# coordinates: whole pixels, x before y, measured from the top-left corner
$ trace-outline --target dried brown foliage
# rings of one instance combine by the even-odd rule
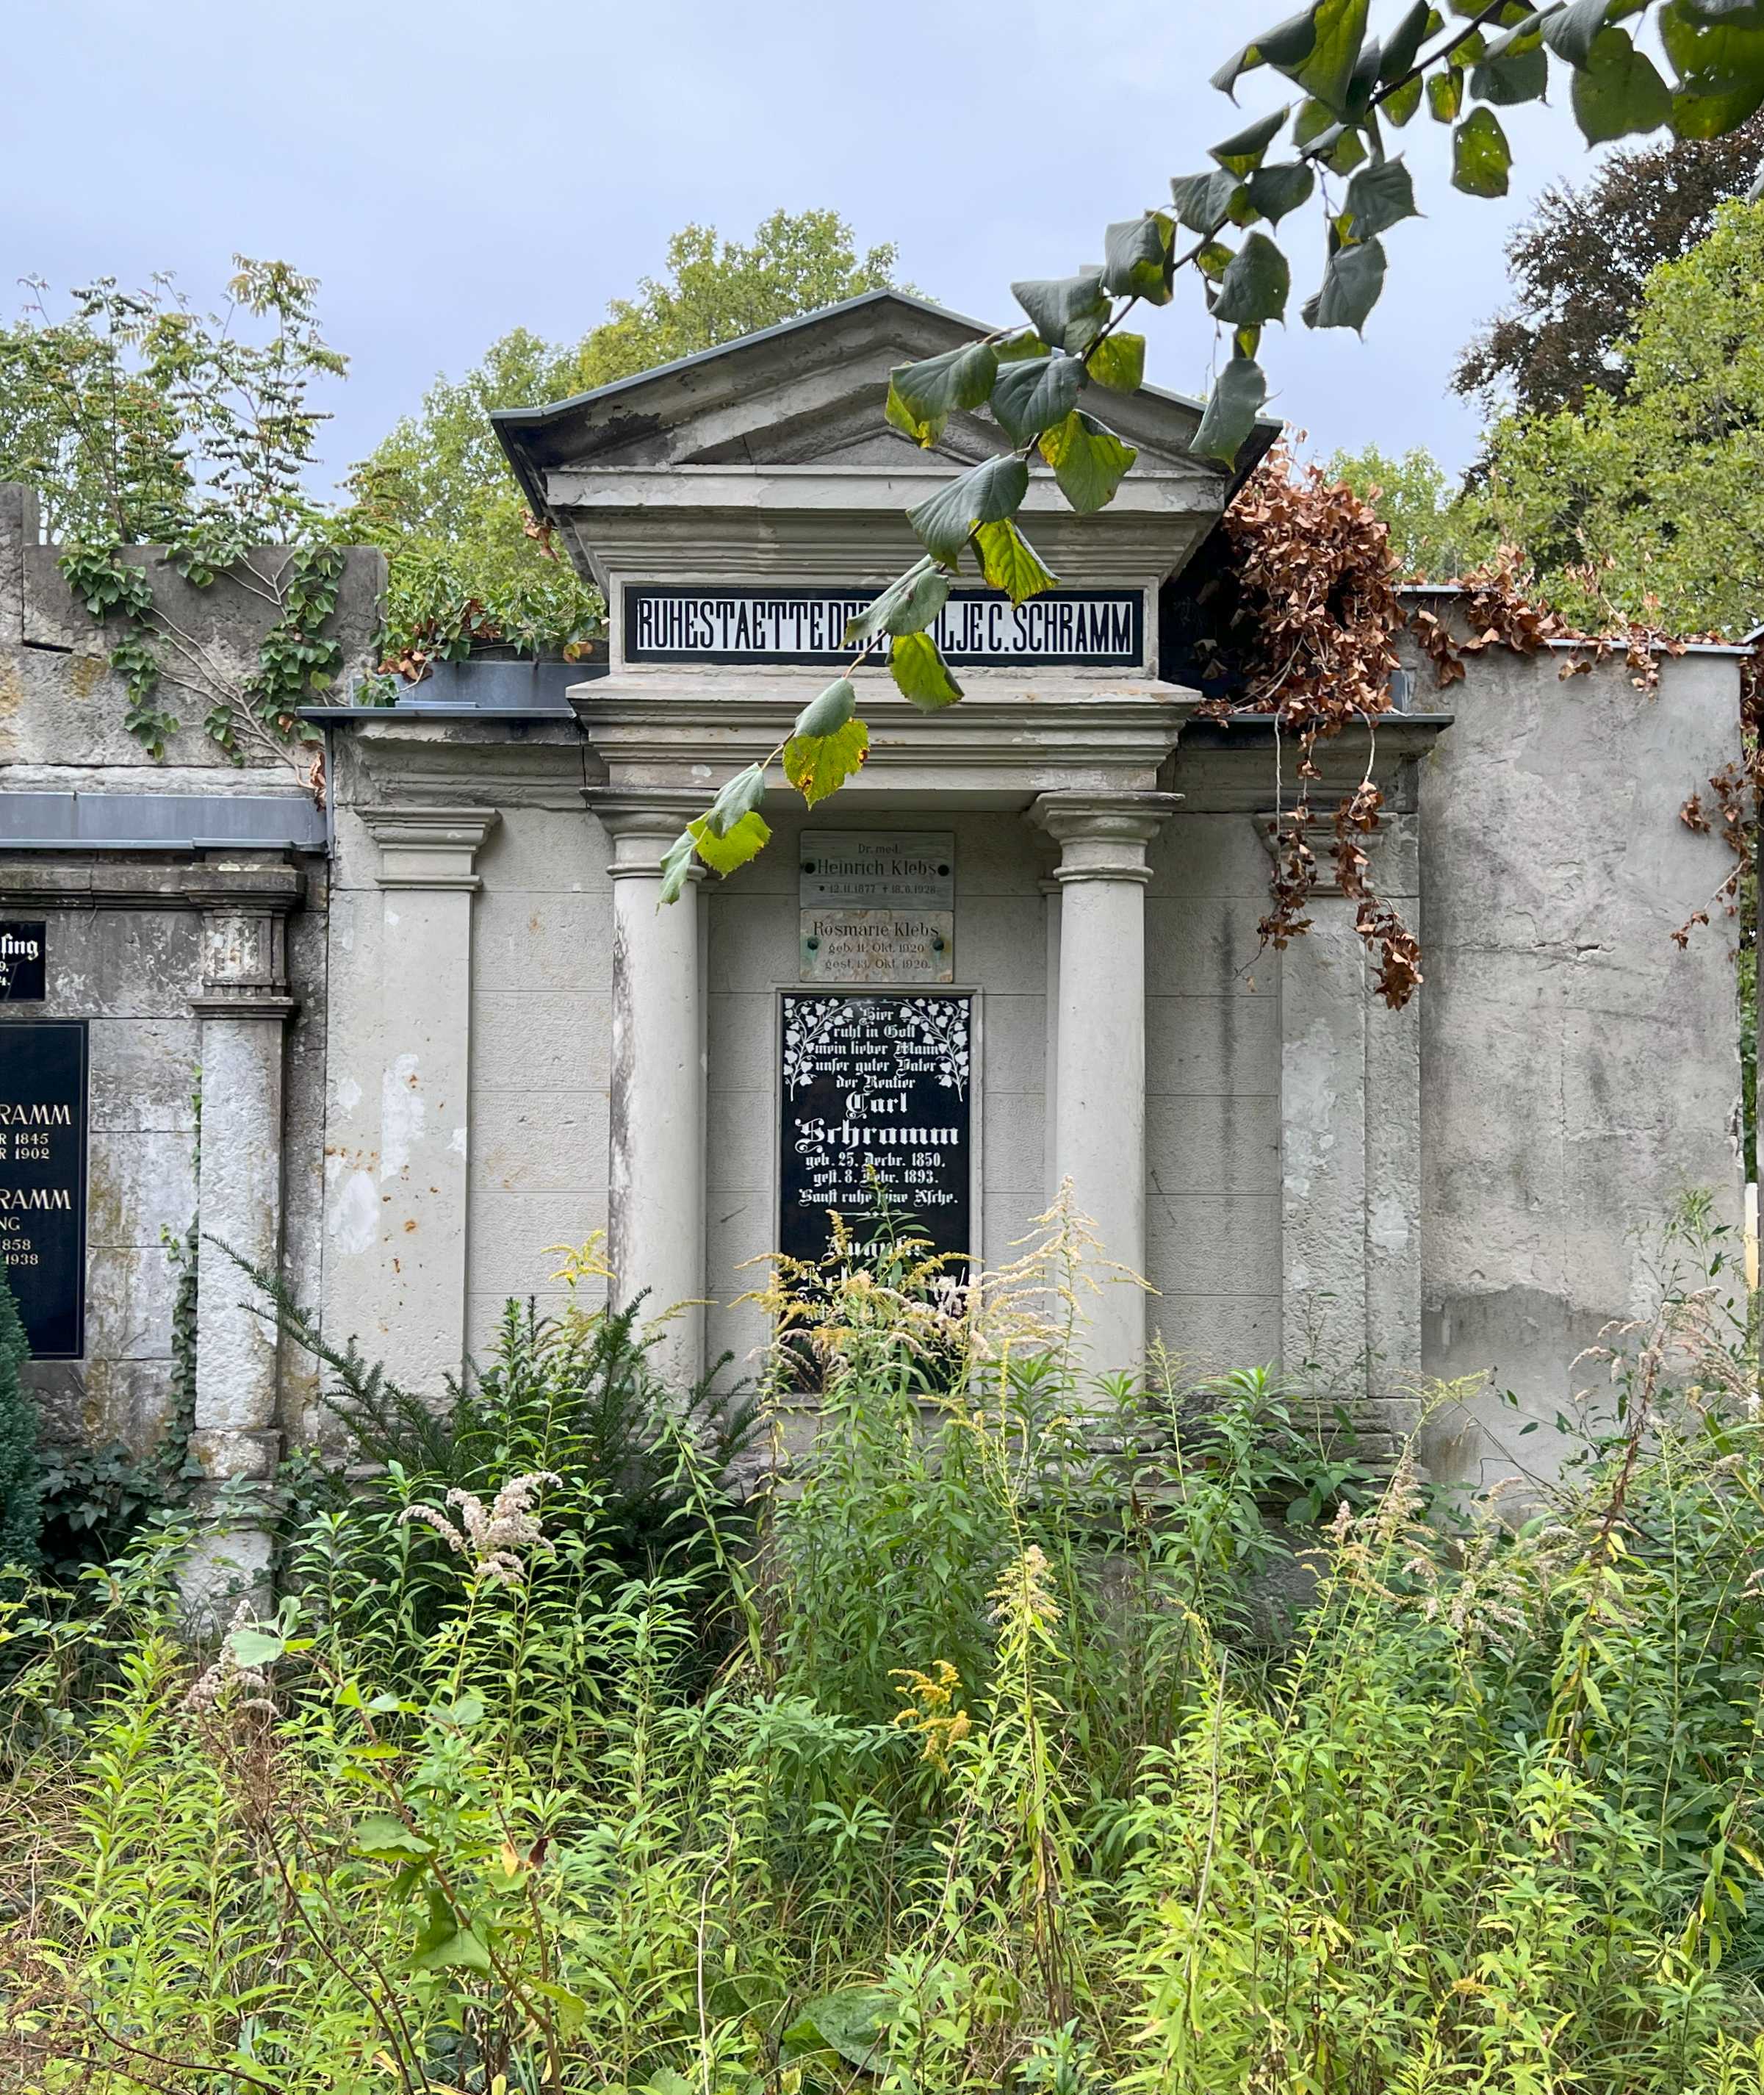
[[[1300,749],[1298,802],[1278,809],[1271,908],[1258,926],[1264,944],[1279,950],[1311,927],[1305,909],[1318,883],[1318,864],[1306,834],[1317,820],[1309,795],[1319,777],[1316,744],[1391,710],[1391,678],[1400,663],[1392,642],[1403,618],[1387,529],[1366,503],[1313,464],[1296,469],[1283,445],[1276,445],[1252,475],[1227,512],[1224,525],[1235,560],[1250,642],[1246,689],[1203,708],[1215,716],[1246,711],[1274,715],[1279,734],[1294,736]],[[1367,856],[1360,841],[1378,830],[1382,799],[1369,773],[1357,789],[1335,810],[1334,869],[1343,895],[1359,904],[1355,928],[1379,959],[1378,995],[1395,1010],[1407,1004],[1421,980],[1418,943],[1392,908],[1374,895],[1366,881]]]

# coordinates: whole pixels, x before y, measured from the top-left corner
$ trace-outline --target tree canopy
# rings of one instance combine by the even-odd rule
[[[689,224],[669,239],[664,276],[642,279],[635,298],[612,300],[608,318],[573,344],[551,344],[522,327],[502,335],[463,378],[438,377],[417,414],[401,419],[356,473],[356,503],[342,521],[351,534],[383,546],[392,568],[387,625],[394,658],[462,652],[475,642],[499,639],[524,648],[577,647],[598,628],[603,606],[534,525],[488,421],[491,409],[558,400],[638,373],[839,300],[895,283],[896,249],[886,243],[858,255],[849,225],[833,210],[780,211],[764,220],[749,243],[721,240],[714,227]]]

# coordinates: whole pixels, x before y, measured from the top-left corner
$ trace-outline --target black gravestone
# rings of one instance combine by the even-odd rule
[[[39,1002],[45,1000],[46,973],[46,922],[41,921],[32,921],[0,920],[0,1003]]]
[[[857,1224],[877,1209],[878,1193],[911,1218],[907,1226],[939,1253],[969,1254],[973,1247],[971,1129],[973,1122],[972,997],[965,994],[826,995],[785,992],[782,996],[779,1248],[790,1257],[813,1262],[829,1248],[831,1209]]]
[[[85,1339],[88,1032],[85,1021],[28,1021],[0,1024],[0,1254],[24,1323],[33,1358],[42,1360],[76,1359],[83,1355]]]

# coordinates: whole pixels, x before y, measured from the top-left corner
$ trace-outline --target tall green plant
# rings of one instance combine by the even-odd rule
[[[38,1561],[41,1520],[41,1471],[37,1449],[41,1424],[37,1407],[24,1387],[22,1368],[28,1357],[28,1341],[3,1265],[0,1261],[0,1575],[10,1566],[32,1567]]]

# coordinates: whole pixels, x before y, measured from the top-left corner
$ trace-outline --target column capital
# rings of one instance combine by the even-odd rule
[[[236,874],[230,882],[224,875],[198,893],[203,907],[201,989],[189,1002],[192,1013],[200,1018],[244,1018],[281,1022],[298,1008],[288,984],[285,921],[298,891],[278,883],[239,885]]]
[[[1182,795],[1152,791],[1110,794],[1055,793],[1040,795],[1030,810],[1030,818],[1061,844],[1061,858],[1052,877],[1055,883],[1116,880],[1143,883],[1150,879],[1144,850],[1181,801]]]
[[[584,802],[599,821],[614,846],[610,878],[660,879],[661,855],[691,821],[703,815],[710,804],[710,790],[638,789],[591,786],[582,789]],[[704,878],[706,869],[695,863],[687,873],[690,884]]]
[[[360,820],[379,848],[378,884],[381,888],[477,891],[482,883],[475,871],[475,856],[500,819],[499,811],[491,808],[384,805],[359,808]]]
[[[1336,874],[1332,855],[1337,838],[1331,815],[1313,814],[1304,826],[1304,841],[1313,854],[1316,866],[1315,899],[1343,899],[1344,892]],[[1353,841],[1368,859],[1380,856],[1398,822],[1404,818],[1386,811],[1374,830],[1353,832]],[[1278,859],[1283,819],[1271,812],[1254,817],[1257,834],[1270,861]]]

